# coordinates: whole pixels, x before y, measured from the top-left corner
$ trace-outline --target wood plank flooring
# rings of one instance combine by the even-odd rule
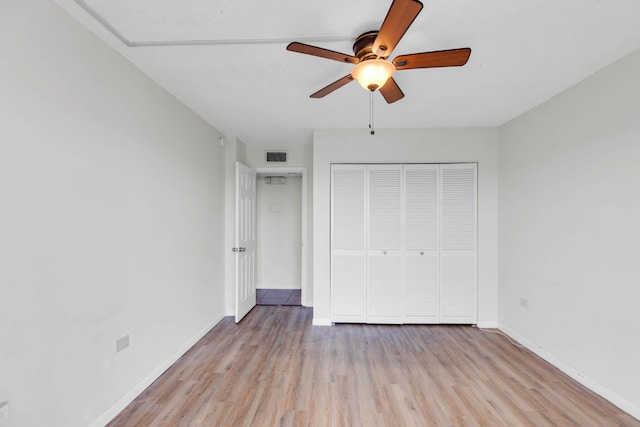
[[[108,427],[159,426],[479,426],[485,427],[513,426],[640,426],[640,422],[571,379],[529,351],[512,345],[504,337],[466,326],[411,326],[339,325],[332,327],[312,327],[312,308],[285,306],[258,306],[237,326],[230,317],[226,318],[111,422]]]

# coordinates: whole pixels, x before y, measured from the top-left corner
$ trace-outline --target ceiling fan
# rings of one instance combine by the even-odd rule
[[[404,94],[392,76],[396,70],[459,66],[466,64],[471,52],[471,48],[465,48],[400,55],[390,62],[387,59],[424,6],[419,0],[393,0],[389,10],[379,31],[370,31],[358,36],[353,46],[354,56],[298,42],[292,42],[287,46],[287,50],[334,60],[355,65],[350,73],[309,96],[313,98],[321,98],[329,94],[354,80],[358,81],[362,87],[372,92],[378,89],[389,104],[404,98]]]

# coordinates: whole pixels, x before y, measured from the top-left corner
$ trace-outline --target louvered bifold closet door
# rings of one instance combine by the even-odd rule
[[[402,323],[402,301],[402,165],[369,165],[367,169],[368,173],[368,205],[367,210],[368,240],[367,311],[367,323]]]
[[[365,233],[365,201],[366,165],[332,165],[331,174],[331,292],[332,322],[366,322],[366,268]]]
[[[439,259],[438,236],[438,185],[439,165],[404,165],[405,191],[405,251],[404,310],[403,323],[439,323],[439,297],[438,274]]]
[[[441,200],[441,245],[440,268],[440,323],[476,323],[477,316],[476,297],[477,289],[476,285],[477,217],[477,177],[476,164],[451,164],[440,166]]]

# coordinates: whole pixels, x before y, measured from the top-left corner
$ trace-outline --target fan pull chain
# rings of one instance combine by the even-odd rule
[[[374,102],[373,97],[374,91],[369,91],[369,101],[370,99],[369,108],[369,124],[370,134],[373,135],[375,134],[374,125],[373,127],[374,110],[373,112],[374,106]]]

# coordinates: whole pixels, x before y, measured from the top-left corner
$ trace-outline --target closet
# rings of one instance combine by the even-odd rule
[[[333,322],[375,323],[459,323],[476,324],[477,206],[477,165],[473,163],[459,164],[334,164],[331,170],[331,302]]]

